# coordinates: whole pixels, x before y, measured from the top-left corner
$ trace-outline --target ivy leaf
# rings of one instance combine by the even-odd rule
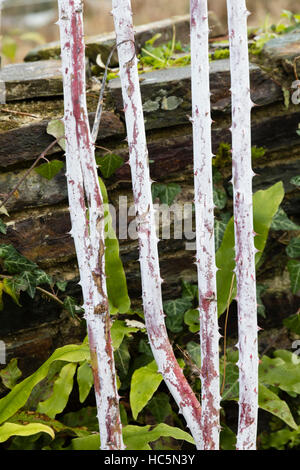
[[[279,208],[277,212],[273,218],[270,228],[275,231],[282,230],[287,231],[300,230],[300,226],[290,220],[285,212],[282,208]]]
[[[290,260],[287,264],[287,266],[289,273],[291,285],[291,290],[293,294],[295,294],[299,291],[300,287],[300,261],[298,260]]]
[[[174,333],[177,333],[183,330],[183,322],[184,314],[192,305],[190,298],[186,297],[182,298],[165,302],[164,303],[164,310],[166,314],[166,325],[169,330]]]
[[[40,285],[47,284],[51,286],[53,283],[52,277],[49,275],[44,271],[40,269],[36,269],[34,272],[34,273],[36,280],[36,285]]]
[[[64,308],[69,312],[73,319],[74,318],[75,318],[77,314],[83,312],[83,309],[77,305],[76,301],[73,297],[69,296],[67,296],[64,300]]]
[[[120,156],[113,153],[109,153],[101,157],[96,157],[96,162],[99,167],[104,178],[108,178],[114,174],[117,169],[121,167],[124,163],[124,159]]]
[[[222,209],[226,206],[227,200],[227,196],[225,190],[222,188],[213,187],[213,197],[214,205],[215,205],[217,209],[221,210]]]
[[[136,420],[139,413],[147,404],[152,397],[155,392],[158,388],[163,379],[162,375],[157,371],[157,365],[155,361],[154,361],[134,371],[131,381],[130,394],[130,404],[132,412],[133,418]]]
[[[7,226],[0,218],[0,233],[5,234],[7,233]]]
[[[6,278],[3,281],[3,292],[4,292],[11,297],[14,302],[20,307],[22,306],[19,302],[19,295],[21,290],[26,290],[27,286],[27,285],[24,280],[19,280],[15,278],[10,279]]]
[[[47,133],[58,139],[63,136],[64,136],[65,132],[64,125],[63,121],[58,119],[59,120],[53,120],[48,123],[47,129]],[[66,142],[65,138],[59,140],[58,145],[64,150],[66,150]]]
[[[300,175],[296,176],[295,175],[292,179],[291,177],[290,183],[297,187],[300,187]],[[300,136],[300,132],[299,130],[299,134]]]
[[[180,192],[181,188],[178,184],[174,183],[163,184],[161,183],[154,183],[151,188],[153,201],[157,198],[159,199],[162,204],[166,204],[169,206],[172,204],[176,197]]]
[[[299,258],[300,256],[300,237],[292,238],[289,244],[286,248],[286,252],[289,257],[292,258]]]
[[[215,218],[214,222],[214,226],[215,244],[215,250],[217,251],[221,245],[226,228],[227,224],[227,222],[225,222],[216,218]]]
[[[59,160],[52,160],[52,161],[45,163],[41,164],[39,167],[35,168],[35,172],[39,174],[41,176],[49,180],[53,179],[60,171],[64,166],[63,162]]]
[[[32,272],[28,271],[24,271],[23,273],[17,276],[21,281],[23,280],[27,285],[26,291],[31,298],[33,299],[35,295],[36,289],[36,278],[34,274]]]
[[[31,261],[26,258],[15,250],[14,253],[11,254],[4,259],[4,268],[11,274],[16,274],[21,273],[25,271],[33,271],[37,269],[37,265]]]
[[[0,371],[0,376],[4,385],[8,388],[11,389],[15,386],[19,378],[21,377],[22,373],[18,367],[16,358],[13,358],[5,368]]]
[[[93,385],[93,375],[92,370],[90,365],[86,360],[84,363],[80,365],[77,371],[77,381],[79,389],[79,397],[80,403],[83,403],[87,397]]]
[[[164,422],[166,418],[172,414],[172,409],[170,404],[168,395],[165,393],[158,393],[150,400],[147,406],[147,407],[150,411],[154,417],[157,423],[159,423]]]
[[[190,309],[186,311],[184,315],[184,322],[189,326],[189,330],[194,333],[200,330],[199,311],[196,309]]]
[[[68,284],[68,281],[57,281],[56,284],[57,287],[60,291],[65,292],[67,284]]]
[[[200,345],[197,343],[193,341],[189,341],[191,342],[188,342],[186,348],[188,353],[192,360],[200,370],[201,366],[201,358]]]
[[[198,299],[198,287],[196,284],[192,284],[188,282],[183,280],[182,283],[182,297],[185,298],[189,298],[192,300]]]
[[[283,324],[291,331],[297,334],[298,335],[300,335],[300,313],[295,313],[297,314],[292,315],[287,318],[283,320]]]

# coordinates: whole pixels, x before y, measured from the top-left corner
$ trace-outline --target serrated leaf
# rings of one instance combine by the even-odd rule
[[[71,392],[73,387],[73,378],[76,370],[77,364],[69,363],[62,368],[58,377],[54,383],[53,392],[49,399],[39,403],[37,410],[40,414],[41,413],[45,414],[51,418],[55,418],[56,414],[62,412],[66,406]]]
[[[299,237],[291,239],[289,244],[286,248],[286,252],[289,257],[292,258],[299,258],[300,256],[300,237]]]
[[[163,379],[162,375],[157,371],[157,365],[155,361],[154,361],[134,371],[131,379],[130,396],[130,404],[134,420],[135,418],[136,420],[139,413],[147,404],[152,397],[155,392],[158,388]]]
[[[34,169],[36,173],[37,173],[41,176],[49,180],[53,179],[61,170],[64,166],[64,162],[57,160],[52,160],[52,161],[45,163],[42,164]]]
[[[287,264],[287,266],[289,273],[291,285],[291,290],[293,294],[297,294],[300,288],[300,261],[298,260],[289,260]]]
[[[184,314],[192,305],[190,298],[186,297],[185,298],[181,298],[174,300],[167,301],[163,304],[166,317],[166,325],[168,329],[174,333],[180,332],[183,328],[183,324]]]
[[[4,442],[8,439],[13,436],[29,436],[42,432],[49,434],[54,440],[55,435],[53,429],[48,426],[42,424],[36,423],[30,423],[25,425],[21,425],[7,422],[0,427],[0,442]]]
[[[80,365],[77,371],[77,380],[79,391],[79,397],[80,403],[83,403],[87,397],[93,385],[93,375],[92,370],[90,365],[86,360],[84,363]]]
[[[63,136],[64,136],[65,133],[64,124],[62,120],[53,120],[48,123],[47,129],[47,133],[58,139]],[[66,142],[65,138],[58,141],[58,145],[64,150],[66,150]]]
[[[99,167],[104,178],[108,178],[114,174],[117,169],[121,167],[124,163],[124,159],[120,156],[113,153],[109,153],[102,157],[96,157],[96,162]]]
[[[172,204],[176,197],[180,192],[181,188],[178,184],[174,183],[163,184],[161,183],[154,183],[151,188],[153,201],[157,198],[159,199],[162,204],[166,204],[169,206]]]
[[[22,373],[18,367],[16,358],[13,358],[5,368],[0,370],[0,376],[5,387],[10,388],[8,389],[13,389],[19,379],[22,375]]]
[[[300,230],[300,226],[295,223],[291,220],[290,220],[285,212],[282,208],[279,208],[272,220],[271,226],[270,228],[275,231],[281,230],[285,231],[289,231]]]

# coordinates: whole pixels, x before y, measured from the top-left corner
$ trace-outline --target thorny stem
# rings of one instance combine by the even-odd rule
[[[201,398],[202,412],[201,423],[203,438],[201,446],[202,450],[219,450],[220,416],[219,349],[219,340],[217,302],[217,294],[214,231],[214,211],[212,169],[211,116],[208,47],[208,36],[209,35],[207,0],[191,0],[191,62],[192,106],[193,144],[196,230],[196,262],[198,278],[200,327],[201,363]]]
[[[118,51],[122,90],[129,149],[129,162],[131,169],[133,192],[136,211],[137,227],[139,239],[139,258],[141,270],[143,304],[145,319],[149,340],[154,357],[158,365],[158,370],[162,375],[169,390],[175,400],[189,427],[194,438],[197,448],[200,448],[201,438],[201,431],[200,427],[201,413],[200,405],[177,362],[168,338],[163,312],[161,286],[162,280],[160,276],[154,209],[152,199],[147,146],[136,56],[129,63],[134,51],[133,42],[134,38],[130,0],[112,0],[112,9],[117,39],[117,43],[127,40],[127,42],[119,46]]]
[[[70,233],[73,237],[77,256],[84,301],[84,307],[88,333],[95,392],[101,444],[101,450],[123,450],[122,429],[118,404],[119,398],[117,390],[116,375],[110,329],[110,319],[106,286],[105,272],[104,211],[103,202],[99,184],[93,144],[89,126],[86,101],[85,64],[82,7],[82,0],[59,0],[59,17],[64,95],[64,118],[66,142],[66,159],[68,191],[72,229]]]
[[[237,282],[238,325],[239,339],[238,347],[239,351],[239,419],[237,441],[237,450],[256,450],[256,443],[258,404],[258,372],[257,311],[256,288],[255,255],[253,221],[252,180],[254,175],[251,165],[251,109],[253,105],[250,95],[249,58],[248,50],[247,17],[249,13],[246,8],[245,0],[227,0],[230,56],[232,106],[232,176],[235,230],[235,242],[236,266],[235,271]]]

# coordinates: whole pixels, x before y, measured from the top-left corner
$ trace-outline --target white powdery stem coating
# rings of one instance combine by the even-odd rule
[[[258,403],[258,369],[257,314],[254,233],[253,227],[252,186],[253,171],[251,165],[251,108],[248,48],[247,25],[247,18],[249,14],[246,8],[245,0],[227,0],[230,53],[232,105],[232,154],[234,202],[236,266],[239,338],[239,420],[237,442],[237,450],[256,450],[256,444]]]
[[[94,147],[91,140],[86,104],[85,85],[85,61],[83,33],[82,5],[80,0],[59,0],[59,20],[61,43],[62,68],[64,89],[64,101],[65,113],[64,118],[66,142],[66,159],[68,191],[72,229],[79,268],[84,301],[85,316],[87,324],[97,406],[101,445],[102,450],[124,449],[118,403],[118,397],[110,333],[109,329],[110,325],[105,276],[103,203],[99,186],[94,154]],[[89,217],[87,217],[87,207],[89,212]]]
[[[147,148],[143,113],[135,51],[131,7],[130,0],[112,0],[113,12],[118,49],[121,82],[128,141],[134,200],[136,211],[142,286],[143,305],[146,325],[151,348],[159,370],[188,425],[198,448],[201,442],[201,431],[200,426],[201,412],[200,405],[177,362],[167,336],[162,303],[161,282],[157,245],[154,210],[152,200]]]
[[[220,410],[219,352],[219,342],[218,317],[216,295],[216,275],[214,229],[214,214],[212,169],[211,118],[209,72],[208,37],[209,33],[207,0],[191,0],[191,62],[192,106],[193,142],[194,164],[195,211],[196,221],[196,260],[198,276],[200,323],[201,364],[201,399],[202,415],[201,419],[203,438],[202,450],[218,450],[220,426],[219,416]]]

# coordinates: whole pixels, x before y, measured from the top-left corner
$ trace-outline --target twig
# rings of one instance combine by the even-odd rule
[[[27,177],[41,159],[45,158],[45,156],[51,149],[53,147],[57,144],[60,139],[64,138],[64,136],[61,136],[53,141],[37,158],[30,168],[29,168],[23,176],[9,193],[4,200],[5,201],[1,201],[0,208],[6,204],[6,203],[12,196],[22,183]]]
[[[102,80],[102,81],[99,98],[94,121],[93,127],[91,133],[91,138],[93,143],[95,143],[98,135],[100,124],[102,112],[103,104],[103,99],[107,76],[110,63],[112,57],[115,51],[116,49],[117,51],[118,46],[126,42],[131,42],[135,45],[134,41],[130,40],[124,40],[115,45],[112,49],[106,62],[104,74]],[[136,54],[136,49],[135,52],[132,58],[128,62],[132,61]]]
[[[5,108],[0,108],[0,111],[3,112],[14,114],[25,116],[33,117],[34,118],[38,119],[39,117],[39,116],[32,114],[24,112],[13,110],[12,110]]]

